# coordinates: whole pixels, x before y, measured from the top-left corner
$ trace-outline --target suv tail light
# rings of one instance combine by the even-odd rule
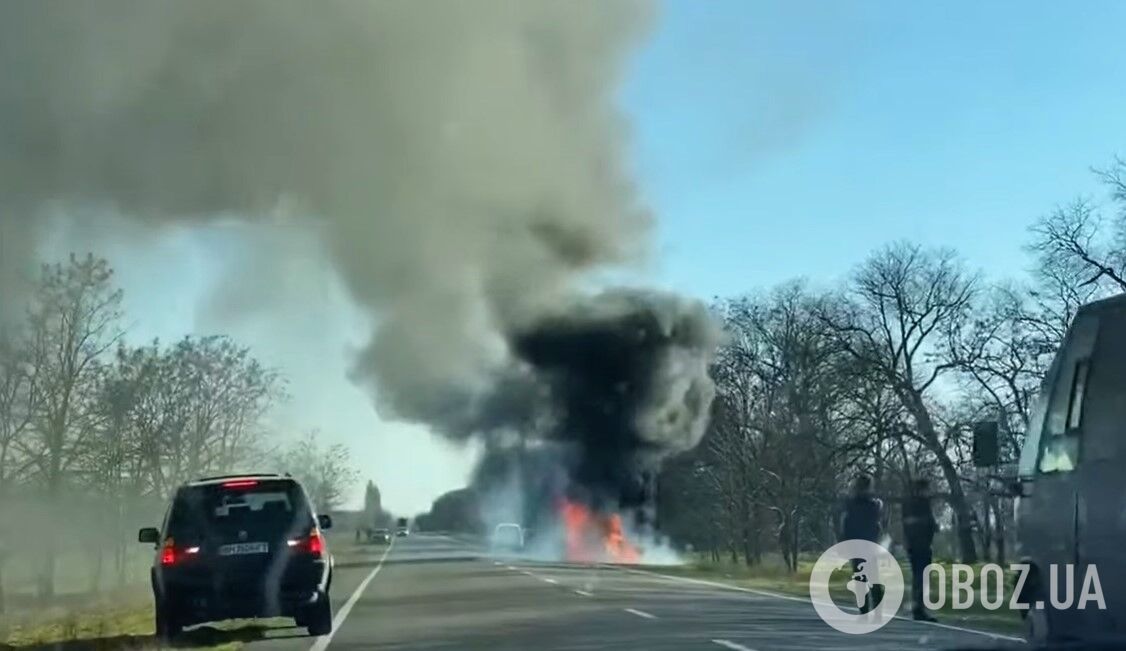
[[[175,564],[186,556],[194,556],[200,552],[200,547],[196,546],[188,547],[177,550],[173,538],[170,537],[165,540],[161,550],[160,560],[161,566],[169,566]]]
[[[165,540],[161,551],[160,562],[162,566],[169,566],[174,564],[176,560],[176,556],[174,544],[174,540],[170,537]]]
[[[287,540],[287,546],[309,554],[317,558],[321,557],[324,551],[324,540],[323,535],[318,528],[314,527],[310,531],[307,537]]]
[[[324,550],[324,544],[323,535],[315,527],[310,533],[308,545],[308,549],[311,554],[318,557],[322,555]]]

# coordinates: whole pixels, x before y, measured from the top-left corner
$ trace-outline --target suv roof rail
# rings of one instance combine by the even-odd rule
[[[264,477],[280,477],[279,473],[239,473],[235,474],[231,474],[212,476],[202,477],[195,480],[195,481],[200,482],[226,479],[241,478]]]

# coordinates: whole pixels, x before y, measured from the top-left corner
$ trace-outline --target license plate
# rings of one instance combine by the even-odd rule
[[[220,556],[226,556],[268,553],[269,549],[268,543],[264,542],[253,542],[249,543],[238,543],[219,546],[218,552]]]

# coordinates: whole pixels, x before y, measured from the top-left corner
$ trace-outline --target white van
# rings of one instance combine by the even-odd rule
[[[494,550],[503,551],[518,551],[523,549],[524,545],[524,533],[522,528],[519,524],[513,523],[501,523],[496,526],[492,534],[491,543]]]

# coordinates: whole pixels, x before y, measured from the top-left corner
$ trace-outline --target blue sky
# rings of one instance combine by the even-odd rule
[[[636,56],[622,88],[621,103],[633,123],[632,156],[645,198],[658,216],[656,272],[664,284],[707,298],[741,292],[799,275],[824,283],[841,277],[873,248],[897,237],[958,248],[970,264],[995,275],[1018,275],[1029,263],[1020,248],[1027,241],[1026,226],[1036,217],[1079,195],[1104,198],[1088,169],[1126,151],[1126,2],[802,2],[690,1],[664,2],[656,31]]]

